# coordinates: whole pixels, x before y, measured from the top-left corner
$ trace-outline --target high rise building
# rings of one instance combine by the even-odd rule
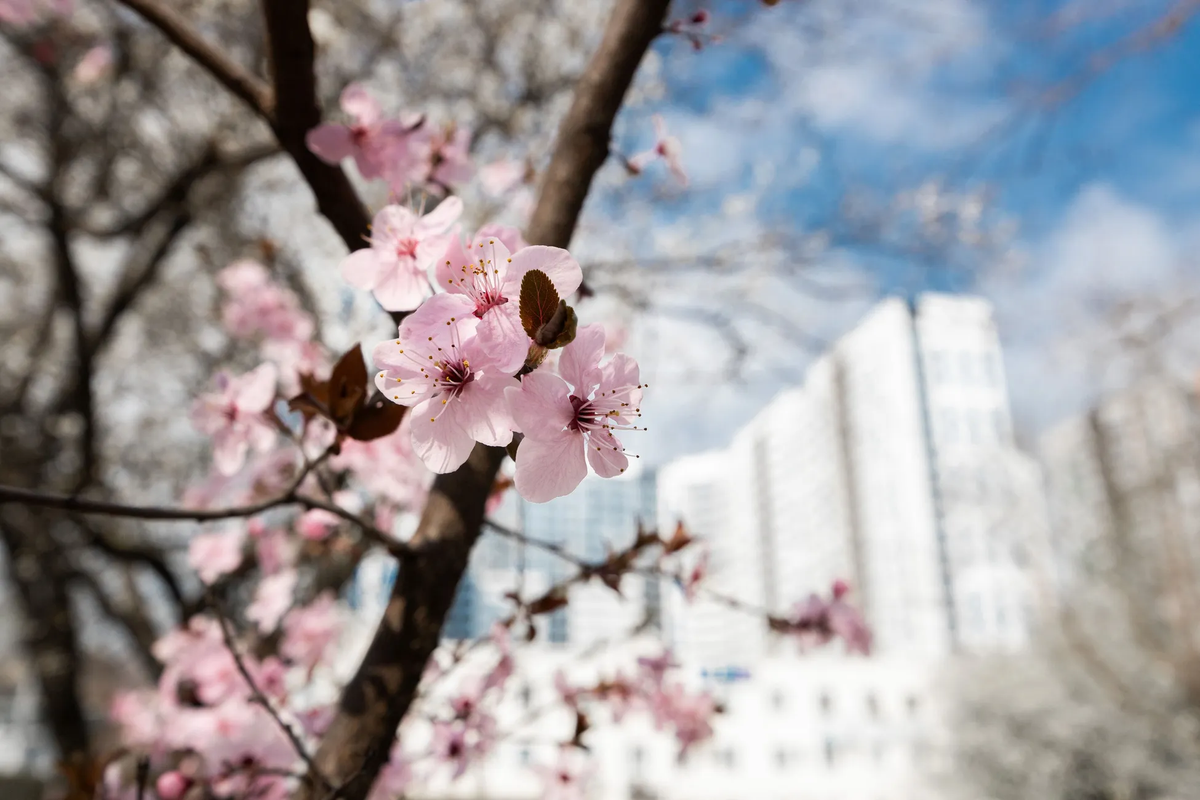
[[[1142,581],[1148,585],[1126,587],[1132,595],[1146,597],[1154,587],[1169,587],[1181,581],[1190,584],[1200,541],[1200,417],[1192,391],[1164,378],[1144,382],[1124,392],[1106,398],[1086,413],[1064,421],[1041,435],[1039,449],[1046,476],[1052,520],[1048,571],[1057,590],[1069,594],[1082,568],[1094,574],[1109,569],[1123,581]]]
[[[1013,445],[999,342],[988,303],[980,299],[926,293],[913,302],[886,299],[810,367],[802,386],[784,391],[735,435],[729,448],[682,459],[659,470],[659,525],[683,519],[711,548],[711,589],[779,613],[838,578],[849,578],[881,650],[936,657],[962,647],[1018,645],[1025,637],[1025,591],[1014,540],[1039,517],[1041,507],[1036,465]],[[753,659],[772,647],[762,625],[710,600],[688,604],[676,593],[670,599],[670,635],[684,656],[710,662],[730,657]]]

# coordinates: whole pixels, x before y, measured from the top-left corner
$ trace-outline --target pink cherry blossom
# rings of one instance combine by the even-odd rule
[[[654,695],[649,702],[657,728],[673,727],[676,738],[680,745],[680,758],[684,758],[691,748],[710,737],[713,732],[711,720],[718,710],[714,699],[706,693],[688,693],[681,686],[673,685]]]
[[[493,624],[489,638],[500,654],[496,665],[486,677],[481,689],[485,693],[493,689],[502,689],[514,672],[514,663],[511,651],[511,641],[509,629],[504,625],[497,622]]]
[[[678,666],[669,650],[664,650],[660,655],[651,657],[639,657],[637,661],[639,667],[651,686],[657,689],[662,686],[667,672],[672,668]]]
[[[323,736],[336,715],[338,709],[336,704],[328,704],[298,711],[297,716],[302,726],[307,733],[315,737]]]
[[[225,267],[217,276],[217,283],[226,294],[226,300],[222,307],[223,324],[232,335],[242,338],[261,336],[269,340],[293,340],[306,341],[312,337],[315,327],[312,317],[301,308],[298,297],[290,290],[274,282],[265,266],[251,259],[240,259]]]
[[[189,541],[188,562],[204,583],[211,584],[223,575],[232,572],[241,564],[243,557],[244,530],[239,527],[228,530],[197,534]]]
[[[504,236],[513,229],[483,228],[465,248],[458,241],[452,242],[437,267],[437,284],[448,292],[467,298],[472,305],[472,312],[480,321],[477,334],[485,351],[495,360],[502,371],[514,374],[524,362],[531,342],[521,326],[519,303],[521,284],[526,273],[534,269],[542,271],[550,278],[560,298],[566,298],[575,292],[582,281],[582,269],[565,249],[542,246],[528,246],[511,253]]]
[[[247,529],[254,540],[258,567],[262,573],[269,576],[280,572],[294,563],[296,555],[296,547],[294,541],[284,530],[276,528],[267,528],[260,523],[256,526],[253,519]]]
[[[23,27],[42,22],[50,18],[65,16],[71,13],[73,9],[73,3],[69,0],[0,0],[0,21],[17,27]]]
[[[540,765],[534,768],[543,781],[543,790],[540,796],[543,800],[584,800],[590,772],[577,757],[573,758],[568,751],[560,751],[558,763],[552,766]]]
[[[640,174],[650,163],[661,159],[679,182],[686,187],[689,178],[683,168],[681,160],[682,148],[680,141],[676,137],[669,135],[665,122],[660,115],[655,115],[652,120],[655,129],[656,141],[655,146],[651,149],[637,154],[629,158],[626,163],[628,170],[633,174]]]
[[[202,395],[192,409],[192,423],[202,432],[212,437],[214,463],[218,471],[229,476],[241,468],[251,447],[260,452],[271,450],[276,440],[277,430],[267,414],[274,404],[277,372],[273,364],[264,364],[249,373],[233,378],[222,372],[217,377],[219,392]]]
[[[112,64],[112,49],[107,45],[95,45],[87,51],[77,64],[72,73],[72,77],[81,84],[86,85],[96,82],[110,71]]]
[[[326,592],[306,607],[292,610],[284,619],[284,638],[280,648],[282,655],[303,666],[312,667],[322,659],[327,649],[335,640],[342,624],[341,611],[332,593]]]
[[[515,486],[522,497],[532,502],[544,502],[570,493],[586,476],[589,464],[600,477],[612,477],[625,471],[629,462],[613,431],[634,429],[633,421],[639,417],[643,386],[638,381],[638,363],[622,353],[600,366],[604,350],[604,330],[599,324],[580,328],[574,341],[563,349],[559,364],[560,377],[540,370],[525,376],[519,388],[506,390],[515,423],[525,436],[516,454]]]
[[[513,422],[503,395],[506,388],[517,386],[517,381],[500,369],[484,350],[475,333],[480,321],[471,312],[471,304],[461,295],[439,293],[406,318],[399,328],[399,338],[376,345],[373,355],[375,366],[382,370],[376,377],[376,385],[386,397],[401,405],[412,406],[411,427],[414,450],[432,472],[443,473],[453,471],[465,462],[476,441],[493,446],[505,446],[511,441]]]
[[[329,462],[336,468],[349,470],[361,485],[375,497],[387,499],[401,508],[412,509],[421,508],[434,476],[412,449],[411,416],[406,415],[398,429],[388,436],[365,442],[347,440],[342,444],[340,453]]]
[[[160,719],[157,707],[153,700],[154,694],[142,691],[121,691],[114,696],[110,706],[109,714],[111,718],[121,729],[121,737],[129,746],[149,749],[157,742]]]
[[[155,783],[155,788],[160,800],[180,800],[192,784],[191,780],[178,771],[174,770],[162,773]]]
[[[246,607],[246,618],[256,624],[262,633],[269,634],[277,628],[281,619],[291,606],[297,579],[296,570],[286,570],[263,578],[256,588],[253,601]]]
[[[378,102],[361,85],[351,84],[343,90],[340,99],[341,109],[355,120],[349,125],[325,123],[307,132],[306,142],[309,149],[327,163],[336,164],[348,157],[353,157],[360,174],[367,180],[385,178],[397,169],[397,162],[403,162],[412,157],[406,152],[409,136],[419,119],[385,120]]]
[[[469,151],[471,137],[468,129],[452,124],[433,134],[430,144],[430,163],[431,169],[428,181],[432,190],[441,193],[464,183],[470,179],[473,169]]]
[[[381,771],[368,796],[368,800],[394,800],[404,796],[412,781],[413,774],[411,765],[404,755],[398,742],[391,749],[389,759]]]
[[[859,611],[844,600],[850,589],[844,581],[838,580],[831,587],[831,599],[827,600],[815,594],[810,595],[805,601],[796,604],[790,617],[773,623],[776,629],[795,636],[802,647],[825,645],[835,638],[841,638],[845,644],[848,652],[866,655],[870,652],[872,636]]]
[[[432,751],[437,760],[447,764],[452,768],[452,775],[456,779],[466,772],[473,754],[472,749],[467,740],[467,730],[461,724],[439,721],[434,723]]]
[[[525,182],[529,169],[528,165],[524,160],[510,159],[501,159],[482,167],[479,171],[479,178],[481,186],[486,193],[494,197],[503,197]]]
[[[342,276],[352,285],[372,292],[377,301],[388,311],[406,311],[416,308],[430,291],[427,271],[450,241],[447,233],[461,215],[463,203],[455,196],[442,201],[431,213],[419,216],[405,206],[387,205],[375,215],[372,227],[371,247],[358,250],[347,256],[341,263]]]
[[[296,530],[302,538],[312,541],[319,541],[328,537],[341,521],[340,517],[331,512],[324,509],[316,508],[307,511],[299,517],[296,523]]]

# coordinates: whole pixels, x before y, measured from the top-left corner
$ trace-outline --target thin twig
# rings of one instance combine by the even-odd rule
[[[387,548],[392,555],[398,558],[406,558],[411,555],[411,548],[405,543],[396,540],[369,522],[334,504],[299,494],[299,488],[311,471],[331,455],[332,450],[328,450],[317,459],[308,463],[284,493],[278,496],[255,504],[217,509],[187,509],[157,506],[137,506],[36,491],[0,485],[0,504],[13,503],[82,513],[161,521],[191,521],[202,522],[255,516],[278,507],[297,505],[310,509],[322,509],[345,519],[358,527],[367,538]]]
[[[302,740],[290,725],[282,717],[266,695],[259,688],[245,664],[236,646],[230,625],[214,596],[208,595],[208,605],[216,617],[220,626],[224,642],[232,657],[239,672],[247,684],[254,701],[263,707],[290,741],[293,747],[308,769],[308,775],[316,776],[325,787],[332,787],[331,783],[318,769]]]

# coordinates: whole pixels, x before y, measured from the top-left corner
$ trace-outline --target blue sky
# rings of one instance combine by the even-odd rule
[[[809,232],[841,227],[839,208],[849,189],[883,201],[934,178],[949,192],[987,192],[986,220],[1012,231],[1002,262],[994,252],[962,248],[925,259],[836,237],[828,260],[843,272],[870,277],[877,294],[935,289],[980,292],[995,302],[1020,426],[1028,437],[1102,393],[1129,382],[1132,368],[1094,350],[1110,331],[1109,310],[1123,298],[1185,294],[1200,287],[1187,268],[1200,234],[1200,23],[1188,23],[1176,34],[1093,72],[1087,65],[1171,5],[1167,0],[1078,4],[991,0],[865,0],[852,15],[832,0],[785,0],[771,10],[749,0],[720,0],[712,5],[712,30],[728,34],[728,41],[694,54],[683,40],[669,38],[658,45],[667,91],[662,101],[627,111],[617,144],[632,151],[648,145],[648,115],[661,112],[682,141],[693,184],[685,191],[660,190],[669,179],[655,173],[657,200],[647,211],[660,226],[695,224],[697,242],[713,246],[770,231]],[[720,443],[780,387],[796,380],[811,353],[778,351],[772,357],[787,369],[750,370],[732,386],[682,383],[660,396],[662,429],[648,446],[659,458]],[[825,337],[835,336],[861,315],[863,304],[822,304],[799,299],[784,308]],[[1038,99],[1074,79],[1080,88],[1054,104]],[[714,346],[706,333],[675,331],[701,351]],[[1071,13],[1084,16],[1073,24],[1054,25]],[[748,197],[733,214],[729,197]],[[826,33],[811,32],[823,20]]]

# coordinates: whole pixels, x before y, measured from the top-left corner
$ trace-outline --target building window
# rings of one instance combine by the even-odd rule
[[[872,720],[878,720],[880,716],[880,712],[878,699],[874,693],[869,693],[866,700],[868,714]]]
[[[828,717],[832,715],[833,705],[832,699],[828,692],[823,692],[820,697],[820,708],[823,715]]]
[[[837,750],[835,742],[830,738],[826,738],[824,745],[824,756],[827,767],[831,769],[836,766],[837,756]]]
[[[553,612],[549,615],[549,625],[548,638],[551,643],[558,644],[565,644],[568,640],[568,619],[565,609],[560,609]]]

